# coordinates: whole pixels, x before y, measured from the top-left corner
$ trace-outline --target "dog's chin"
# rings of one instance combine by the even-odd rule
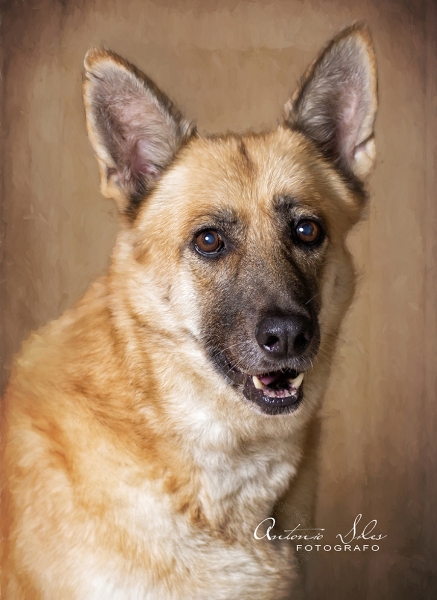
[[[292,413],[298,409],[303,399],[303,385],[304,373],[293,369],[276,371],[272,371],[265,373],[251,374],[240,371],[233,367],[228,367],[226,374],[233,384],[239,387],[246,399],[253,403],[258,409],[261,412],[268,415],[283,415]]]

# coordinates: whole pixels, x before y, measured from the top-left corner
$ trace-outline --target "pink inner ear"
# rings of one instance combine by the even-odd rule
[[[339,132],[338,139],[339,149],[342,155],[349,160],[353,158],[355,147],[357,143],[357,138],[359,133],[362,108],[360,101],[359,94],[354,90],[349,90],[348,95],[342,98],[343,106],[339,116],[338,130]]]
[[[155,164],[151,160],[154,145],[146,140],[140,139],[134,145],[131,154],[131,158],[130,165],[132,177],[134,180],[138,180],[144,177],[153,179],[157,179],[161,173],[161,169]]]
[[[164,109],[159,107],[154,100],[151,92],[143,86],[133,85],[130,79],[125,77],[125,73],[121,71],[119,86],[115,86],[106,97],[108,112],[111,116],[112,126],[111,132],[115,143],[120,181],[123,185],[133,185],[135,190],[141,189],[146,182],[156,180],[171,158],[173,151],[175,132],[175,126],[171,119],[165,119]]]

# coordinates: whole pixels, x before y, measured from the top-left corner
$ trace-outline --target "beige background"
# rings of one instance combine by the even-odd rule
[[[434,1],[324,0],[187,1],[117,0],[61,1],[37,0],[1,3],[3,15],[3,136],[2,339],[6,382],[11,357],[29,331],[60,314],[82,294],[89,282],[106,268],[117,229],[114,205],[99,196],[97,167],[87,140],[81,97],[81,70],[84,53],[90,46],[103,43],[136,63],[176,100],[189,117],[196,118],[201,131],[273,127],[305,66],[333,33],[356,18],[366,18],[373,33],[380,72],[380,108],[377,126],[378,160],[371,182],[371,200],[367,220],[357,227],[350,242],[360,276],[357,295],[342,332],[338,356],[324,410],[321,456],[322,464],[317,515],[318,525],[326,529],[326,542],[334,543],[336,533],[348,532],[357,513],[363,513],[363,521],[378,520],[377,532],[387,535],[377,552],[308,554],[310,599],[417,599],[437,597],[437,530],[436,523],[437,471],[436,362],[437,221],[435,161],[437,72],[437,11]]]

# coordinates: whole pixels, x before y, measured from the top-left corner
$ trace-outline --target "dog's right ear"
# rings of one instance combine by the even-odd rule
[[[88,133],[99,163],[101,190],[104,196],[114,198],[122,214],[134,215],[140,203],[153,188],[165,168],[170,164],[180,147],[186,143],[195,132],[194,126],[184,118],[173,104],[150,79],[121,57],[105,49],[90,49],[85,58],[84,96]]]

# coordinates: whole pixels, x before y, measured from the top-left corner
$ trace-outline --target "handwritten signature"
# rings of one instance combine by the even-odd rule
[[[284,530],[283,534],[276,534],[272,533],[276,523],[274,517],[269,517],[259,523],[254,532],[255,539],[260,540],[266,538],[269,540],[294,540],[301,541],[320,540],[324,537],[323,533],[326,529],[322,528],[300,529],[301,524],[290,530]],[[367,540],[378,541],[387,537],[387,535],[373,533],[377,525],[377,520],[375,519],[366,524],[364,528],[357,527],[362,518],[362,514],[358,514],[350,531],[343,535],[339,533],[335,537],[340,539],[342,544],[351,544],[351,542],[361,540]]]

